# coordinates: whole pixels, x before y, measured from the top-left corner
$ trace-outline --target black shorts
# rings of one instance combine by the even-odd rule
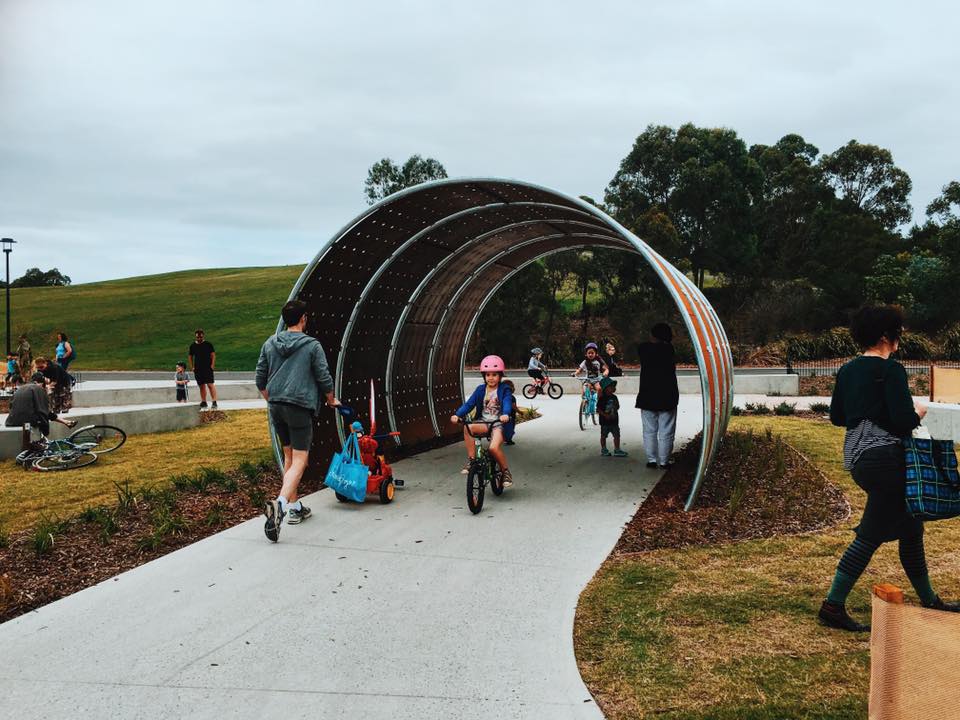
[[[528,375],[532,378],[539,380],[543,380],[544,378],[543,372],[540,370],[528,369]]]
[[[176,388],[176,401],[183,401],[187,400],[187,390],[184,388]]]
[[[312,411],[300,406],[278,402],[270,402],[269,407],[269,413],[272,426],[283,448],[291,445],[294,450],[303,451],[308,451],[312,445],[313,424],[314,420]]]
[[[214,371],[211,369],[206,369],[196,368],[194,372],[194,379],[198,385],[203,385],[214,384]]]
[[[619,425],[607,425],[601,424],[600,427],[601,434],[601,438],[605,440],[608,435],[612,435],[616,439],[620,439],[620,430]]]

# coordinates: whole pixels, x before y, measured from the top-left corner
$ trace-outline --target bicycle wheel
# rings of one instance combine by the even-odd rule
[[[529,383],[523,386],[522,391],[523,396],[528,399],[534,399],[537,394],[537,388],[532,384]]]
[[[547,391],[550,398],[555,400],[560,398],[563,394],[563,388],[559,384],[555,383],[550,383]]]
[[[34,470],[43,471],[60,471],[74,469],[84,467],[92,464],[97,461],[97,455],[92,452],[86,451],[81,452],[61,453],[45,456],[36,460],[32,466]]]
[[[583,398],[578,409],[578,418],[579,426],[581,431],[585,430],[585,419],[587,407],[587,402],[586,398]]]
[[[20,465],[26,469],[30,469],[35,461],[43,455],[35,450],[28,449],[23,451],[17,455],[15,459],[16,463]]]
[[[485,490],[485,480],[483,476],[483,467],[481,463],[472,463],[467,476],[466,487],[467,500],[469,509],[473,514],[477,514],[481,511],[483,503]]]
[[[113,426],[103,425],[89,425],[76,430],[66,439],[72,444],[85,451],[91,452],[96,455],[112,452],[120,448],[125,442],[127,438],[126,433],[121,429]]]
[[[490,471],[490,486],[495,496],[500,496],[504,491],[504,487],[502,475],[499,465],[493,458],[490,458],[489,473]]]

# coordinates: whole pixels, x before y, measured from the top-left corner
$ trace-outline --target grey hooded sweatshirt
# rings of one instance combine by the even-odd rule
[[[256,368],[255,382],[259,390],[267,390],[270,402],[282,402],[302,407],[316,413],[326,393],[332,391],[334,386],[324,351],[319,341],[305,333],[299,332],[282,331],[271,337],[263,344]]]

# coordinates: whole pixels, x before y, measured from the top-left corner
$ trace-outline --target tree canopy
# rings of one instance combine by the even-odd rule
[[[368,204],[372,205],[386,197],[403,189],[433,180],[447,178],[447,172],[440,162],[432,158],[423,158],[415,153],[400,167],[390,157],[379,160],[370,167],[364,184],[364,188]]]
[[[71,278],[61,273],[57,268],[53,268],[47,271],[42,271],[38,268],[30,268],[20,277],[10,282],[11,288],[24,287],[66,286],[71,284]]]

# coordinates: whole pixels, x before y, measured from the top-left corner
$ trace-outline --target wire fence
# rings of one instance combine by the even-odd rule
[[[795,374],[801,377],[822,377],[835,376],[837,371],[852,358],[841,358],[802,360],[798,360],[787,357],[786,362],[786,371],[790,374]],[[932,366],[951,368],[960,368],[960,361],[954,360],[923,360],[903,359],[892,356],[903,365],[908,375],[928,375]]]

